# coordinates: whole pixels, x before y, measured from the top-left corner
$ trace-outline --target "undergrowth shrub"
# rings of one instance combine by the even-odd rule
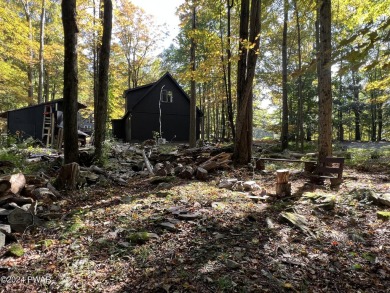
[[[365,171],[384,171],[389,170],[390,166],[390,147],[379,149],[372,149],[354,148],[348,149],[347,153],[350,154],[350,159],[346,160],[347,165],[358,170]]]

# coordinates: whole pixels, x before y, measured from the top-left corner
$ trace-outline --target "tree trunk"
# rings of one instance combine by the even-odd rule
[[[237,82],[237,105],[238,109],[236,127],[236,136],[234,154],[235,162],[240,164],[247,163],[251,160],[252,152],[252,131],[253,123],[252,118],[253,109],[252,105],[253,103],[252,90],[256,64],[258,55],[260,34],[261,0],[251,0],[251,7],[249,10],[249,0],[243,0],[241,3],[240,30],[240,40],[248,40],[248,34],[249,36],[249,42],[255,46],[248,51],[242,42],[240,44],[240,59],[238,63]]]
[[[228,60],[227,75],[227,106],[228,118],[231,130],[233,141],[235,141],[235,131],[234,116],[233,109],[232,94],[231,73],[231,61],[232,57],[231,48],[231,9],[233,8],[234,4],[234,0],[229,0],[227,4],[228,5],[228,9],[227,40],[227,56]]]
[[[65,51],[64,56],[64,79],[63,98],[64,134],[64,160],[66,164],[78,161],[78,144],[77,121],[77,114],[78,108],[77,104],[78,94],[78,78],[77,55],[77,36],[78,30],[76,20],[76,0],[69,0],[67,1],[62,1],[62,19],[64,31],[64,47]]]
[[[28,23],[29,29],[29,63],[27,68],[28,88],[27,90],[28,94],[28,100],[29,106],[33,104],[34,97],[33,96],[34,92],[33,79],[33,59],[34,55],[33,46],[33,30],[32,23],[30,6],[28,1],[22,0],[22,3],[24,8],[26,19]]]
[[[282,150],[288,149],[288,128],[289,121],[288,113],[289,115],[288,106],[287,80],[287,33],[288,11],[288,1],[284,0],[284,20],[283,29],[282,52],[282,119],[281,140],[281,144]]]
[[[100,55],[99,56],[99,60],[98,103],[96,112],[99,119],[95,119],[95,138],[94,142],[95,148],[95,158],[98,162],[102,162],[103,152],[103,144],[105,140],[108,103],[108,79],[110,55],[110,47],[112,27],[112,4],[111,0],[104,0],[103,3],[104,7],[103,26],[103,31]]]
[[[377,107],[378,126],[377,141],[381,141],[382,139],[383,121],[383,111],[382,106],[383,108],[383,103],[379,103]]]
[[[39,71],[38,92],[38,103],[43,103],[44,101],[43,95],[44,79],[44,55],[43,57],[44,51],[44,45],[45,25],[45,21],[46,15],[45,17],[46,12],[45,7],[45,0],[42,0],[42,6],[40,24],[40,38],[39,59]]]
[[[298,69],[299,73],[298,82],[298,124],[297,122],[298,133],[297,142],[299,139],[300,146],[300,150],[303,154],[304,148],[304,138],[303,117],[303,113],[304,103],[302,93],[302,72],[301,74],[302,66],[301,41],[301,32],[299,15],[298,11],[297,2],[298,1],[294,0],[295,7],[296,21],[298,37]]]
[[[318,80],[319,88],[319,135],[318,139],[319,149],[319,158],[320,160],[332,155],[332,99],[331,76],[331,54],[332,50],[331,45],[331,0],[321,0],[319,7],[319,25],[320,33],[319,37],[320,45],[319,49],[320,61],[319,59],[320,64]]]
[[[360,125],[361,121],[360,113],[359,96],[359,86],[357,82],[355,73],[356,72],[352,71],[352,85],[353,89],[354,105],[353,109],[355,117],[355,139],[356,141],[360,141],[361,139],[361,129]]]
[[[338,115],[338,139],[340,142],[344,141],[344,134],[343,117],[343,113],[342,109],[343,105],[343,101],[342,94],[343,94],[342,87],[342,77],[340,73],[339,84],[340,82],[339,89],[339,103],[337,111]],[[342,68],[342,62],[341,60],[340,68]]]
[[[195,72],[196,68],[195,59],[195,43],[194,36],[192,36],[191,41],[191,67],[192,71],[191,82],[191,87],[190,110],[190,120],[189,139],[189,143],[190,147],[195,147],[196,145],[196,93]],[[192,30],[195,31],[196,27],[196,7],[195,0],[193,0],[192,15]]]

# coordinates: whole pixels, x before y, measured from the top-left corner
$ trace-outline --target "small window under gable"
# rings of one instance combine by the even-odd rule
[[[161,94],[162,94],[161,98],[161,102],[168,103],[172,103],[173,101],[173,96],[172,91],[167,90],[163,90]]]

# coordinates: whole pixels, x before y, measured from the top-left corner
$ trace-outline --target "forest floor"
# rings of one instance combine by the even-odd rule
[[[367,196],[369,192],[390,193],[390,170],[383,170],[379,173],[367,173],[348,168],[344,170],[344,182],[333,190],[326,181],[324,185],[312,185],[301,171],[292,171],[300,165],[285,164],[291,171],[292,195],[288,197],[275,197],[274,192],[275,173],[271,172],[262,173],[245,168],[215,171],[208,181],[185,180],[174,177],[171,181],[158,184],[151,178],[131,178],[128,186],[88,187],[66,194],[56,203],[62,216],[49,222],[43,227],[32,229],[18,236],[25,253],[20,258],[6,255],[7,247],[0,249],[0,268],[10,269],[1,278],[0,292],[390,292],[390,222],[378,218],[377,211],[390,211],[389,207],[379,206],[371,202]],[[221,178],[234,178],[256,181],[269,197],[255,201],[247,197],[248,193],[217,188]],[[301,214],[301,229],[282,220],[281,213]],[[335,204],[324,208],[322,203],[330,198]],[[182,210],[192,215],[187,219],[179,217]]]

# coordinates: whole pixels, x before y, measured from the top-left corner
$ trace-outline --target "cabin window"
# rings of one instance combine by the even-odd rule
[[[173,96],[172,91],[166,90],[164,90],[162,91],[161,102],[168,103],[172,103],[173,101]]]

